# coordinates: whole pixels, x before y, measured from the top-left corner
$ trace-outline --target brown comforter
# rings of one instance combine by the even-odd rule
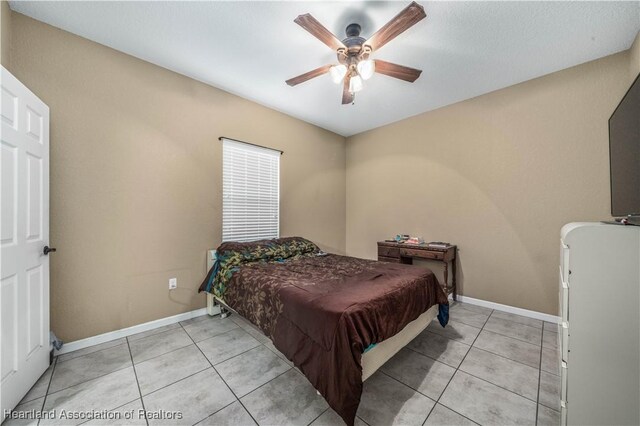
[[[391,337],[435,304],[447,304],[447,298],[431,270],[414,266],[380,262],[329,254],[291,259],[284,262],[256,262],[241,266],[233,275],[224,295],[225,303],[256,325],[273,341],[276,348],[295,364],[347,424],[353,425],[362,392],[362,375],[361,360],[363,352],[368,346]]]

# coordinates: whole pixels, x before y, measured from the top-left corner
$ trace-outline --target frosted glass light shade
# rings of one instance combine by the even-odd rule
[[[360,61],[357,65],[357,70],[360,75],[362,79],[367,80],[374,74],[375,70],[375,62],[372,60],[368,59],[366,60]]]
[[[355,75],[351,77],[349,87],[349,92],[354,93],[359,92],[363,87],[363,81],[362,79],[359,75]]]
[[[340,65],[332,66],[330,69],[330,74],[332,79],[334,83],[338,84],[341,83],[346,74],[347,70],[346,66],[341,64]]]

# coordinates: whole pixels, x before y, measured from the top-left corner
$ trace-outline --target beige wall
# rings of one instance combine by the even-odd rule
[[[403,232],[423,236],[427,239],[458,243],[463,295],[552,314],[557,314],[558,257],[559,233],[562,224],[573,221],[596,221],[610,217],[608,146],[608,118],[628,87],[630,53],[623,52],[408,119],[351,137],[347,141],[347,254],[375,259],[377,241]]]
[[[7,1],[5,0],[0,0],[0,64],[10,70],[10,52],[11,32],[12,12]]]
[[[217,138],[222,135],[284,150],[281,162],[281,235],[302,235],[320,244],[326,251],[345,252],[345,154],[343,137],[63,31],[16,13],[12,14],[13,73],[51,108],[51,244],[59,249],[51,259],[51,328],[66,342],[203,307],[205,298],[195,292],[205,273],[205,251],[221,243],[221,144]],[[178,289],[168,293],[168,278],[178,277]]]
[[[631,79],[632,81],[637,77],[640,72],[640,33],[639,31],[635,39],[635,40],[630,49],[630,67]]]
[[[204,299],[194,291],[205,273],[205,250],[219,244],[221,232],[221,148],[217,138],[223,135],[285,150],[282,160],[281,226],[283,235],[303,235],[317,242],[326,250],[375,259],[375,241],[402,232],[424,235],[427,239],[452,241],[459,245],[462,290],[465,295],[555,314],[558,234],[561,224],[576,220],[599,220],[609,215],[609,199],[606,120],[629,84],[624,77],[640,73],[640,43],[637,39],[631,51],[605,58],[348,138],[346,148],[342,137],[10,11],[2,1],[2,64],[7,67],[11,40],[11,71],[51,107],[51,243],[60,249],[51,260],[52,327],[63,339],[70,341],[203,307]],[[177,276],[180,289],[169,294],[166,281]]]

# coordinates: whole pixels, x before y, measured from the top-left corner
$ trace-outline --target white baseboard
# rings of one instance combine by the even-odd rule
[[[117,339],[164,326],[207,314],[206,308],[202,308],[196,310],[156,320],[140,324],[126,328],[109,332],[83,339],[64,344],[59,351],[55,351],[55,355],[59,355]]]
[[[560,323],[560,317],[535,311],[528,310],[511,306],[469,297],[458,295],[457,300],[463,303],[471,304],[488,308],[514,314],[558,324]]]
[[[79,340],[64,344],[60,351],[55,351],[55,355],[59,355],[132,335],[207,314],[206,307],[196,310],[152,321],[145,323]],[[560,317],[552,315],[496,303],[479,299],[458,295],[457,299],[461,302],[475,305],[528,317],[554,323],[560,323]]]

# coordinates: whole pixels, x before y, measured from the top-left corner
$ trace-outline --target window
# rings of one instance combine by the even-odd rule
[[[273,150],[227,139],[223,139],[223,212],[222,241],[249,241],[279,237],[279,169],[280,151]]]

